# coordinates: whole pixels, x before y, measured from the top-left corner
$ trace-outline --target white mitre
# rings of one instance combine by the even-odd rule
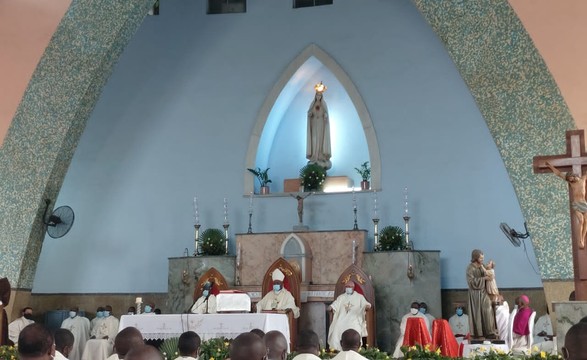
[[[275,269],[272,273],[272,280],[276,281],[274,280],[282,281],[285,279],[285,275],[279,269]]]

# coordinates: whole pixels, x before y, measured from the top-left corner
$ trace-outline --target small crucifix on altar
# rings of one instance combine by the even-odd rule
[[[572,244],[575,290],[577,300],[587,300],[587,252],[584,247],[587,236],[587,201],[586,197],[587,167],[587,152],[585,152],[584,130],[572,130],[566,132],[566,153],[561,155],[545,156],[535,156],[533,160],[533,168],[535,173],[544,173],[551,172],[567,182],[569,187],[569,199],[570,203]]]

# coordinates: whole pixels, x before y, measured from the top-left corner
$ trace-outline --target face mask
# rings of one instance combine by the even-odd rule
[[[150,313],[152,309],[151,306],[147,305],[145,307],[145,313]]]
[[[209,290],[203,290],[203,291],[202,293],[204,297],[208,297],[209,295]]]
[[[109,317],[110,315],[110,311],[104,311],[103,313],[103,317]]]
[[[419,312],[423,314],[427,313],[426,312],[426,309],[424,308],[419,308]]]
[[[104,316],[104,312],[102,311],[98,311],[96,315],[98,318],[102,318]]]
[[[274,292],[277,293],[281,290],[281,286],[278,284],[274,284],[273,287]]]
[[[25,313],[23,316],[24,318],[28,320],[32,320],[32,314]]]
[[[345,289],[345,293],[349,295],[353,294],[353,288],[348,287],[346,288]]]
[[[415,308],[411,308],[410,311],[412,315],[414,315],[418,314],[419,310]]]
[[[127,315],[134,315],[134,313],[132,312],[128,312]]]
[[[69,314],[70,318],[74,318],[77,314],[78,313],[74,311],[70,311]]]
[[[463,309],[458,309],[457,308],[456,313],[458,316],[462,316],[463,314]]]

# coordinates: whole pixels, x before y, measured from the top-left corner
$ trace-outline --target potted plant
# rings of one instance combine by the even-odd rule
[[[369,190],[370,188],[371,169],[369,165],[369,161],[365,161],[367,162],[362,163],[360,167],[361,168],[355,168],[355,169],[360,175],[362,179],[361,184],[361,190]]]
[[[315,163],[311,163],[303,167],[300,171],[300,175],[301,185],[304,189],[304,191],[310,191],[321,190],[323,183],[325,182],[327,173],[325,168]]]
[[[268,185],[268,184],[272,182],[269,178],[268,176],[268,172],[270,168],[263,170],[258,167],[255,169],[248,168],[247,170],[256,176],[257,180],[259,181],[260,187],[259,193],[262,195],[265,195],[270,193],[270,189]]]
[[[404,231],[401,227],[397,226],[385,226],[381,231],[379,235],[379,243],[375,251],[392,251],[403,250],[407,249],[407,245],[405,242],[405,235]]]

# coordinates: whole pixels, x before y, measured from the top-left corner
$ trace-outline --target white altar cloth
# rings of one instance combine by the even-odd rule
[[[234,314],[181,314],[159,315],[123,315],[120,320],[119,331],[130,326],[138,328],[146,340],[159,339],[165,339],[173,337],[179,337],[184,331],[195,331],[203,341],[213,338],[224,337],[231,339],[244,332],[257,328],[267,332],[273,330],[277,330],[283,333],[286,338],[290,338],[288,319],[285,314],[263,313],[236,313]]]

